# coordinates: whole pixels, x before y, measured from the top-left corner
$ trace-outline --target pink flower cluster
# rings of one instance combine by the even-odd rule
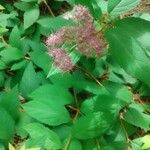
[[[100,55],[101,51],[103,47],[103,40],[98,37],[97,34],[96,30],[93,24],[93,19],[88,9],[85,7],[81,5],[76,5],[73,10],[72,13],[74,14],[70,15],[72,18],[76,23],[76,25],[74,26],[70,26],[61,28],[58,32],[49,36],[46,41],[47,46],[51,47],[50,48],[49,51],[53,51],[49,53],[51,53],[53,58],[54,58],[54,62],[56,66],[64,71],[68,71],[72,69],[73,68],[73,64],[71,62],[69,55],[67,57],[67,54],[64,49],[58,47],[60,47],[63,43],[68,44],[77,43],[77,45],[76,50],[77,50],[81,53],[87,56],[92,56],[96,54],[97,56]],[[64,68],[63,66],[64,64]]]
[[[56,48],[52,49],[49,53],[49,55],[53,57],[54,59],[54,63],[56,67],[57,65],[57,67],[65,72],[67,72],[73,69],[74,65],[73,65],[71,60],[69,56],[65,50],[61,48]]]

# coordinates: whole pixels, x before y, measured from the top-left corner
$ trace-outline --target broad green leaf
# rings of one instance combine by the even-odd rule
[[[18,9],[22,11],[27,11],[27,10],[32,8],[33,6],[33,4],[32,3],[20,2],[21,1],[14,3],[14,6]]]
[[[23,67],[25,67],[25,66],[27,62],[28,61],[22,60],[24,61],[21,61],[12,65],[11,70],[17,70]]]
[[[0,58],[0,70],[2,70],[6,68],[7,67],[6,63],[2,60]]]
[[[126,12],[136,7],[140,2],[140,0],[109,0],[108,3],[108,11],[111,15],[116,16],[121,15],[121,14]]]
[[[22,95],[26,97],[37,88],[39,87],[39,84],[37,76],[32,63],[29,63],[26,67],[23,74],[20,84],[20,90]]]
[[[120,21],[116,22],[116,26],[122,30],[128,35],[134,38],[143,49],[146,53],[146,51],[150,51],[150,30],[149,25],[150,27],[150,21],[142,20],[144,19],[134,18],[126,18],[128,19],[124,19]],[[142,29],[141,27],[142,25]]]
[[[15,132],[16,134],[22,136],[20,137],[25,138],[29,135],[28,134],[24,129],[24,125],[25,126],[30,123],[34,121],[35,120],[31,117],[25,112],[21,112],[19,115],[19,121],[16,123],[15,128]]]
[[[19,60],[24,57],[23,52],[21,50],[14,47],[10,47],[6,48],[4,50],[0,51],[0,56],[2,56],[3,63],[4,62],[7,64],[11,62]]]
[[[2,93],[0,102],[0,106],[1,106],[7,110],[14,120],[17,120],[19,117],[19,104],[20,106],[19,100],[17,88],[15,88],[10,91]]]
[[[38,123],[31,123],[27,125],[24,128],[29,134],[32,139],[36,138],[40,138],[41,136],[41,142],[39,143],[43,143],[41,144],[46,146],[47,144],[49,147],[47,148],[56,149],[60,149],[61,147],[61,142],[57,134],[43,125]],[[49,143],[46,143],[47,142]]]
[[[76,137],[78,139],[86,139],[93,138],[97,137],[101,135],[109,128],[112,121],[111,115],[109,114],[104,113],[100,112],[95,112],[97,113],[93,113],[83,116],[82,116],[78,119],[76,121],[73,127],[72,133],[73,137]]]
[[[61,139],[63,142],[66,138],[67,140],[70,135],[71,131],[71,126],[65,124],[63,125],[57,126],[53,128],[53,131],[56,132],[60,139]]]
[[[125,113],[124,117],[127,122],[133,125],[141,128],[145,130],[150,130],[150,117],[149,115],[142,112],[142,109],[135,104],[133,104],[129,106],[129,111],[128,109],[127,113]]]
[[[5,28],[7,26],[8,20],[9,19],[11,15],[2,13],[1,15],[0,13],[0,26]]]
[[[120,107],[123,107],[127,105],[132,102],[133,102],[133,93],[132,95],[131,91],[129,91],[127,87],[121,84],[114,83],[112,82],[107,82],[107,81],[103,83],[106,88],[112,95],[118,99],[120,99],[119,102]]]
[[[30,53],[30,55],[32,59],[32,60],[35,64],[41,68],[42,68],[46,75],[48,74],[50,68],[52,63],[51,59],[47,53],[48,52],[44,52],[40,50],[39,51],[35,51]],[[48,65],[45,65],[46,64]]]
[[[28,28],[36,22],[39,16],[40,12],[39,13],[39,8],[38,7],[34,7],[28,10],[24,13],[24,29],[27,29]]]
[[[71,141],[71,142],[69,146],[68,150],[82,150],[82,145],[80,141],[75,139],[74,139],[72,140]]]
[[[51,103],[52,106],[54,104],[52,103],[60,105],[64,105],[72,103],[73,99],[73,98],[69,92],[68,89],[66,89],[60,86],[51,84],[46,84],[42,86],[37,89],[32,93],[31,93],[29,97],[34,100],[42,102],[46,102]],[[56,93],[57,91],[57,95]]]
[[[64,26],[66,26],[73,25],[73,21],[69,20],[67,20],[59,16],[54,18],[47,17],[43,17],[39,18],[39,20],[37,22],[39,25],[47,29],[52,32],[52,31],[56,31]]]
[[[20,42],[21,37],[20,32],[17,26],[15,26],[12,30],[9,37],[9,42],[12,47],[22,48],[21,47],[21,40]]]
[[[145,135],[142,139],[142,141],[144,144],[142,147],[142,149],[150,149],[150,133],[149,135]]]
[[[13,135],[15,130],[15,122],[11,116],[6,110],[7,109],[4,109],[1,105],[0,108],[0,117],[1,115],[0,120],[0,140],[6,140],[6,143],[8,139],[9,141],[11,137],[12,138]]]
[[[9,150],[15,150],[15,149],[9,142]]]
[[[82,142],[83,150],[97,150],[97,146],[96,139],[87,139],[89,140],[85,140]]]
[[[150,14],[148,13],[143,13],[141,14],[140,14],[139,18],[149,21],[150,21]]]
[[[48,125],[56,126],[61,124],[66,123],[70,121],[70,117],[68,112],[67,111],[64,107],[65,106],[57,105],[56,105],[54,100],[53,105],[50,103],[50,104],[40,101],[42,102],[34,100],[32,101],[31,101],[23,105],[23,107],[28,114],[32,117],[43,123],[47,124]]]
[[[5,9],[1,4],[0,6],[0,10],[4,10]]]
[[[149,79],[150,73],[150,65],[149,59],[147,55],[144,50],[144,48],[137,40],[138,37],[132,36],[131,31],[130,32],[126,32],[126,28],[123,28],[119,26],[119,23],[114,29],[110,29],[107,33],[107,38],[109,42],[110,46],[110,54],[111,54],[113,59],[128,73],[134,77],[140,80],[149,86],[150,86],[150,77]]]

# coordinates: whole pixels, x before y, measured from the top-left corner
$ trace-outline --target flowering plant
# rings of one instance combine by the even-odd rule
[[[18,1],[14,0],[9,3],[5,0],[1,0],[0,3],[0,117],[0,150],[8,149],[13,150],[37,149],[44,150],[123,150],[131,149],[134,150],[146,150],[150,149],[149,139],[150,121],[149,97],[150,93],[150,26],[149,2],[136,0],[58,0],[51,1],[41,0],[24,0]]]

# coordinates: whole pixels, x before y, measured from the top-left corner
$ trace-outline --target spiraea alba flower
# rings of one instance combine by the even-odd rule
[[[54,61],[54,65],[61,70],[65,72],[67,72],[73,69],[74,66],[71,60],[71,59],[65,50],[61,48],[56,48],[52,49],[50,52],[49,50],[49,55],[53,57]]]
[[[45,42],[48,47],[49,45],[49,54],[54,58],[54,62],[55,66],[64,71],[67,71],[72,70],[72,69],[74,65],[73,65],[69,56],[67,52],[63,49],[60,47],[64,44],[70,44],[75,43],[77,44],[76,49],[77,50],[84,55],[88,56],[89,57],[94,55],[99,56],[101,53],[103,46],[104,46],[103,41],[102,39],[97,36],[97,32],[93,23],[93,18],[90,13],[87,7],[80,5],[76,5],[70,15],[68,13],[67,16],[68,17],[64,16],[68,19],[68,18],[74,20],[75,24],[76,25],[70,26],[66,26],[62,28],[55,33],[50,35]]]

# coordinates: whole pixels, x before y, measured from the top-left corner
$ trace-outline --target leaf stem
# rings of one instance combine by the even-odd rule
[[[48,9],[50,14],[51,14],[51,16],[55,17],[55,16],[51,9],[46,0],[43,0],[44,4],[46,5]]]

